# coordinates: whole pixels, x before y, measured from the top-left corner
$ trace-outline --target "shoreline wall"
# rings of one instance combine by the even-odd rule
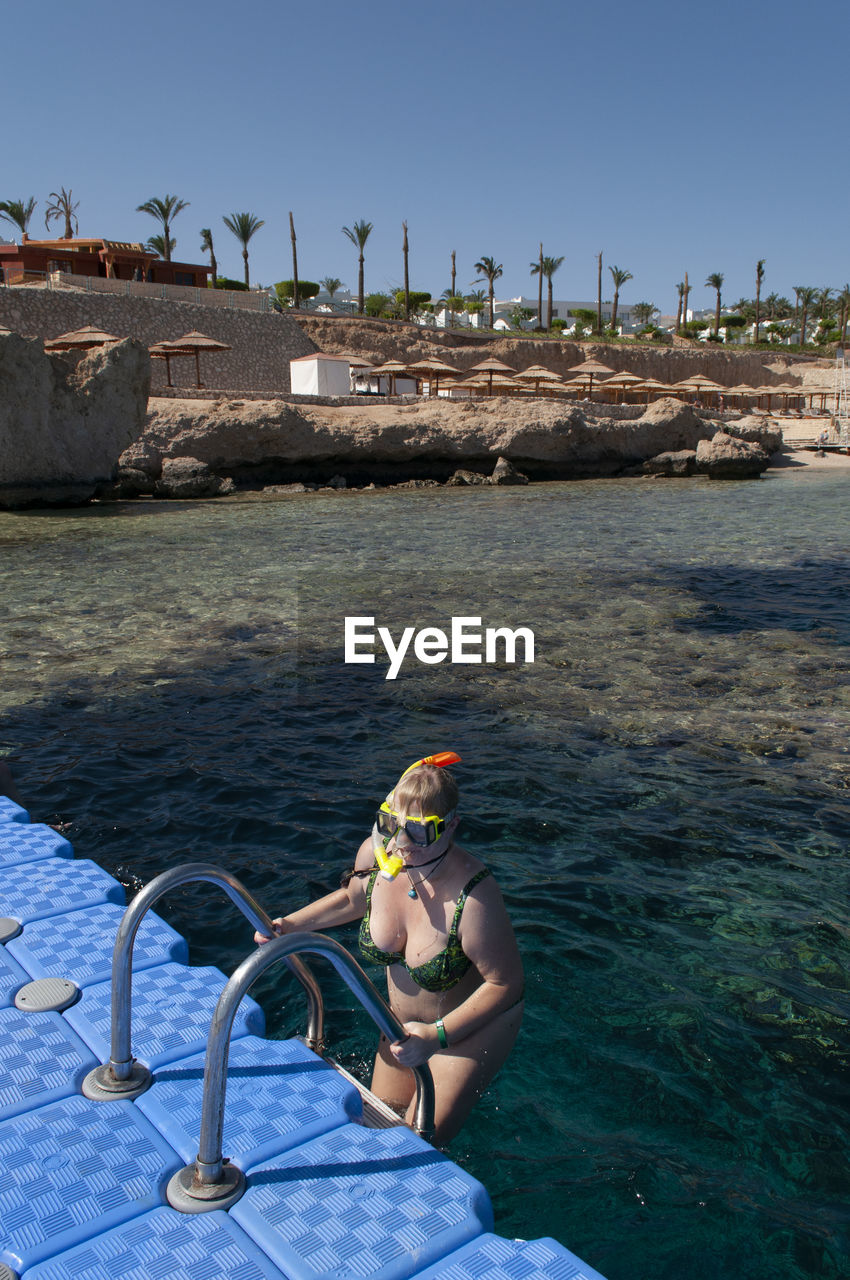
[[[0,324],[25,337],[47,339],[90,324],[122,338],[135,338],[146,346],[196,330],[231,346],[230,352],[200,354],[201,379],[209,387],[234,388],[271,395],[290,392],[290,359],[315,352],[316,346],[291,317],[277,313],[261,313],[145,298],[79,293],[24,286],[0,288]],[[172,359],[172,381],[194,387],[197,378],[194,357]],[[166,367],[163,358],[151,361],[151,390],[154,395],[166,387]]]

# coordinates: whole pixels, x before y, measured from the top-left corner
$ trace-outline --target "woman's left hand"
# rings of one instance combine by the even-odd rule
[[[437,1051],[439,1044],[435,1025],[421,1022],[409,1022],[402,1024],[408,1038],[389,1044],[390,1051],[397,1062],[402,1066],[415,1067],[424,1063]]]

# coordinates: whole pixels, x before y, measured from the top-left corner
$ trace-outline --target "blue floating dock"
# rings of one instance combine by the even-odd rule
[[[0,1009],[0,1120],[79,1092],[85,1075],[99,1064],[97,1060],[58,1013],[39,1013],[23,1012],[15,1008]]]
[[[0,823],[7,822],[29,823],[30,816],[26,809],[19,805],[8,797],[4,796],[0,796]]]
[[[98,1280],[114,1274],[126,1280],[426,1280],[604,1280],[555,1240],[516,1241],[495,1236],[486,1188],[405,1127],[366,1128],[360,1094],[351,1082],[297,1040],[265,1041],[263,1012],[247,997],[239,1007],[230,1048],[224,1116],[224,1155],[247,1174],[246,1191],[227,1212],[180,1213],[165,1200],[168,1180],[197,1154],[205,1048],[213,1010],[227,979],[217,968],[189,966],[185,940],[150,912],[140,925],[132,962],[132,1054],[153,1071],[153,1085],[133,1101],[91,1101],[80,1093],[83,1076],[110,1057],[112,948],[126,898],[121,885],[92,862],[74,858],[72,846],[49,828],[30,824],[27,810],[0,796],[0,1202],[0,1275],[35,1280]],[[62,1013],[16,1009],[13,1000],[22,986],[44,977],[68,979],[80,989],[80,998]]]
[[[111,981],[112,961],[115,936],[125,910],[112,902],[102,904],[34,921],[28,925],[26,932],[8,942],[6,950],[33,979],[60,974],[81,987]],[[138,971],[170,961],[186,965],[189,959],[187,943],[183,937],[150,911],[142,921],[135,938],[133,953],[133,970]],[[61,935],[61,954],[57,956],[57,933]]]
[[[20,1271],[161,1204],[169,1176],[181,1165],[178,1156],[130,1102],[95,1103],[76,1095],[0,1122],[0,1163],[4,1171],[0,1186],[0,1219],[5,1237],[0,1248],[0,1260]]]
[[[73,847],[67,840],[47,825],[35,824],[26,825],[22,822],[16,822],[11,829],[4,831],[4,838],[0,848],[0,869],[10,864],[31,861],[51,857],[73,858]]]
[[[28,1271],[25,1280],[104,1280],[111,1276],[126,1280],[288,1280],[226,1214],[218,1211],[205,1215],[186,1216],[165,1208],[159,1208]]]
[[[232,1162],[243,1169],[362,1116],[362,1097],[353,1085],[298,1040],[267,1041],[250,1035],[232,1042],[228,1065],[223,1146]],[[196,1157],[198,1144],[198,1127],[203,1091],[204,1053],[155,1071],[152,1088],[137,1099],[137,1105],[188,1163]]]
[[[373,1280],[403,1280],[492,1227],[492,1208],[485,1187],[405,1127],[371,1130],[351,1124],[248,1170],[248,1190],[229,1212],[292,1280],[338,1280],[339,1276],[369,1277]]]

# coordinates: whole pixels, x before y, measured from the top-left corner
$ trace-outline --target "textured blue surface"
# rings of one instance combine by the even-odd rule
[[[227,1079],[223,1152],[235,1164],[244,1169],[362,1115],[361,1095],[338,1072],[296,1040],[269,1041],[247,1036],[231,1044]],[[197,1155],[203,1087],[204,1055],[200,1054],[156,1071],[152,1088],[138,1098],[137,1104],[188,1163]]]
[[[8,1008],[0,1010],[0,1120],[79,1091],[83,1078],[98,1062],[58,1013],[31,1013]]]
[[[152,1211],[56,1258],[27,1271],[24,1280],[108,1280],[109,1276],[124,1280],[286,1280],[282,1273],[273,1265],[227,1215],[219,1211],[193,1216],[182,1215],[166,1206]]]
[[[29,814],[26,809],[17,804],[6,796],[0,796],[0,823],[8,822],[29,823]]]
[[[0,945],[0,1008],[8,1007],[13,1004],[15,995],[21,986],[29,982],[29,976],[8,952],[5,946]]]
[[[56,975],[67,977],[81,987],[111,979],[112,957],[116,933],[124,913],[114,902],[101,905],[30,923],[19,936],[7,943],[7,949],[33,978]],[[141,970],[172,960],[180,964],[188,962],[188,947],[183,937],[153,913],[147,912],[136,934],[133,951],[133,970]]]
[[[352,1123],[248,1171],[248,1190],[229,1212],[293,1280],[368,1276],[373,1280],[398,1280],[408,1277],[492,1227],[492,1208],[485,1188],[404,1127],[370,1131]]]
[[[14,918],[25,924],[33,920],[60,914],[109,901],[123,906],[125,902],[124,887],[90,860],[50,857],[33,862],[4,867],[0,881],[0,915]]]
[[[475,1239],[456,1252],[417,1274],[417,1280],[605,1280],[598,1272],[588,1266],[553,1239],[544,1238],[533,1241],[507,1240],[488,1233]]]
[[[132,974],[132,1055],[152,1069],[205,1049],[213,1011],[227,980],[224,974],[212,967],[190,967],[170,963]],[[105,982],[84,988],[80,1001],[63,1015],[103,1063],[110,1058],[111,1020],[111,983]],[[264,1014],[249,996],[241,1004],[234,1023],[233,1037],[251,1034],[262,1035],[265,1028]]]
[[[109,1057],[111,954],[124,903],[124,888],[88,860],[74,860],[55,834],[16,841],[28,813],[0,796],[0,915],[20,920],[25,930],[0,951],[0,1262],[32,1280],[294,1280],[405,1280],[604,1280],[553,1240],[507,1241],[491,1235],[492,1211],[486,1189],[405,1128],[370,1131],[346,1121],[362,1111],[357,1090],[297,1041],[262,1041],[264,1015],[247,997],[233,1027],[225,1113],[224,1152],[248,1172],[248,1191],[229,1214],[181,1215],[164,1204],[164,1187],[175,1169],[194,1158],[199,1130],[204,1052],[212,1011],[227,979],[217,969],[187,967],[185,941],[151,913],[142,924],[135,946],[132,1002],[133,1052],[156,1072],[154,1086],[136,1102],[91,1102],[75,1093],[90,1066]],[[27,979],[58,974],[86,987],[80,1002],[65,1013],[31,1014],[9,1006]],[[3,859],[10,849],[29,849],[26,862]]]
[[[0,1259],[19,1271],[161,1204],[165,1185],[181,1161],[131,1103],[97,1103],[75,1096],[0,1122],[0,1254]]]
[[[21,822],[13,822],[0,825],[0,869],[14,863],[27,862],[49,857],[73,858],[73,847],[67,840],[50,827],[42,824],[25,824]]]

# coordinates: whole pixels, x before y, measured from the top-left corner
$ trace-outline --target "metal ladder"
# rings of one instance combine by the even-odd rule
[[[213,1013],[207,1045],[198,1159],[174,1176],[167,1192],[173,1207],[192,1213],[230,1206],[244,1191],[244,1174],[222,1158],[222,1141],[226,1080],[231,1030],[240,1002],[254,982],[270,967],[283,961],[304,988],[308,1003],[308,1029],[304,1041],[315,1053],[323,1052],[324,1006],[321,991],[313,973],[300,957],[305,952],[327,959],[381,1031],[391,1042],[405,1038],[404,1028],[362,968],[340,944],[317,933],[301,932],[275,937],[272,920],[236,877],[212,864],[189,863],[162,873],[141,890],[126,910],[117,932],[112,965],[110,1061],[89,1073],[82,1085],[84,1095],[94,1100],[133,1099],[148,1090],[153,1074],[133,1058],[131,1039],[131,989],[133,945],[140,923],[149,909],[171,889],[200,880],[221,886],[253,927],[273,939],[244,959],[226,984]],[[434,1131],[434,1087],[428,1065],[412,1068],[416,1083],[414,1131],[429,1141]],[[323,1053],[329,1063],[357,1087],[364,1101],[365,1124],[373,1128],[400,1122],[396,1116],[360,1082]]]

